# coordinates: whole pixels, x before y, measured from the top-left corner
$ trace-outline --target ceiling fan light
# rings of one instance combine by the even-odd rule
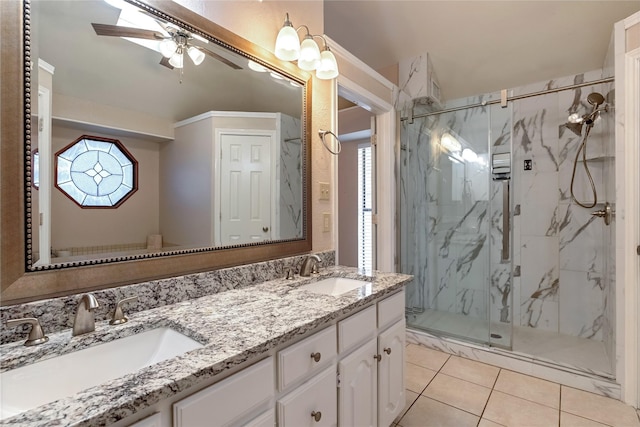
[[[320,64],[316,71],[316,75],[319,79],[328,80],[336,78],[339,75],[337,62],[335,57],[331,51],[327,47],[321,54]]]
[[[161,54],[166,58],[170,58],[175,54],[177,49],[177,45],[175,41],[172,39],[163,39],[159,44],[159,49]]]
[[[307,35],[303,41],[300,47],[300,56],[298,60],[298,67],[304,70],[309,71],[315,70],[319,66],[321,57],[319,49],[317,44],[310,35]]]
[[[183,68],[183,54],[181,53],[175,52],[169,60],[169,64],[170,64],[175,68]]]
[[[289,20],[287,15],[285,22],[283,26],[280,30],[277,37],[275,47],[275,54],[277,58],[287,61],[293,61],[299,58],[300,54],[300,42],[296,31]]]
[[[193,62],[196,66],[201,64],[204,60],[205,56],[204,52],[193,46],[192,46],[188,48],[187,53]]]

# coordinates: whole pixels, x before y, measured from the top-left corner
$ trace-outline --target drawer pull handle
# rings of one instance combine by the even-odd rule
[[[318,422],[322,419],[321,418],[322,415],[320,411],[312,411],[311,416],[316,422]]]
[[[379,362],[381,361],[382,357],[382,356],[378,354],[379,355],[374,355],[373,358]]]
[[[392,348],[385,348],[384,351],[386,353],[389,355],[390,355],[392,350],[390,349]]]
[[[319,352],[315,352],[311,354],[311,358],[316,362],[319,362],[321,359],[321,353]]]

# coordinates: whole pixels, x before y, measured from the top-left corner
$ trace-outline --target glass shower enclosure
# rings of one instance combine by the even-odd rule
[[[414,275],[414,279],[407,287],[407,326],[469,341],[510,349],[512,341],[512,236],[508,231],[513,209],[509,191],[510,183],[512,106],[501,107],[499,93],[462,100],[460,105],[448,105],[438,112],[429,112],[427,107],[414,106],[414,117],[401,122],[399,198],[400,272]]]

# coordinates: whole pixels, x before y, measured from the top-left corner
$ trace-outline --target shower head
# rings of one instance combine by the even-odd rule
[[[587,100],[588,103],[593,106],[591,113],[580,116],[575,113],[570,115],[565,126],[577,135],[582,137],[582,129],[584,124],[586,124],[589,130],[593,126],[594,122],[600,115],[600,111],[599,106],[605,102],[605,98],[600,93],[594,92],[588,95]],[[607,111],[606,105],[603,110]]]
[[[597,92],[592,92],[594,93],[589,94],[587,98],[587,100],[590,104],[594,106],[594,110],[605,101],[605,98],[601,94]]]

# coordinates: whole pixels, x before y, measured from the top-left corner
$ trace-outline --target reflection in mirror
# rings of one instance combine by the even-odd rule
[[[27,229],[33,246],[27,248],[28,269],[35,270],[85,263],[108,262],[199,251],[205,248],[224,247],[304,238],[304,125],[305,97],[304,82],[277,72],[255,58],[229,48],[193,28],[145,6],[138,7],[121,0],[40,0],[31,2],[31,101],[32,123],[38,123],[37,132],[31,132],[31,150],[38,149],[33,168],[38,170],[39,190],[26,186],[36,222]],[[136,191],[121,195],[132,185],[126,164],[137,164]]]

